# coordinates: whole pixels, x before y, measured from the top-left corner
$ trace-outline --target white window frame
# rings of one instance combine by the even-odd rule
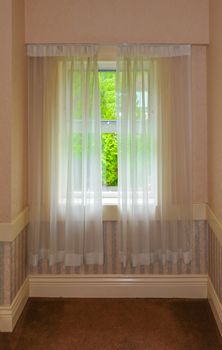
[[[102,192],[102,199],[103,207],[106,207],[102,210],[106,212],[106,216],[112,216],[113,215],[109,215],[109,211],[113,213],[117,212],[118,206],[118,186],[114,187],[110,187],[110,189],[104,190]],[[117,120],[101,120],[101,134],[106,132],[109,133],[117,133]],[[101,73],[101,71],[107,72],[112,71],[116,71],[116,62],[114,61],[99,61],[98,64],[98,69]],[[110,207],[111,209],[108,208]]]

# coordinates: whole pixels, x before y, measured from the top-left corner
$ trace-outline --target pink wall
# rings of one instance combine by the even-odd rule
[[[11,24],[12,22],[11,12],[12,6],[11,1],[5,0],[0,1],[0,41],[1,45],[0,66],[0,142],[0,222],[8,221],[10,217],[11,203],[10,199],[11,191],[11,119],[10,121],[11,113],[11,65],[12,59],[11,54],[12,36],[11,38],[12,28]]]
[[[26,0],[26,43],[44,43],[57,42],[62,43],[66,42],[77,43],[95,42],[102,43],[137,42],[166,43],[208,43],[208,0],[110,0]]]
[[[193,137],[193,201],[195,203],[207,202],[208,199],[207,194],[207,73],[206,75],[207,70],[206,47],[198,45],[192,47],[192,113],[193,123],[192,127]]]
[[[208,129],[208,172],[209,204],[214,213],[218,216],[222,223],[222,16],[222,0],[210,0],[210,39],[211,43],[208,50]]]
[[[20,213],[27,203],[27,71],[26,49],[24,44],[25,40],[25,15],[24,0],[13,0],[12,44],[12,123],[11,127],[12,137],[12,163],[11,186],[12,193],[11,194],[11,217],[13,218]]]
[[[26,113],[27,108],[26,99],[27,92],[26,87],[26,57],[24,43],[25,34],[24,7],[24,0],[1,0],[0,5],[0,40],[1,44],[0,67],[0,163],[0,222],[10,222],[24,207],[26,203],[26,161],[25,157],[26,151]]]

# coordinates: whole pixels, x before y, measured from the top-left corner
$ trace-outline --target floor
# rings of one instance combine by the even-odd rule
[[[128,299],[50,299],[30,298],[13,333],[0,333],[0,350],[7,350],[15,349],[20,350],[62,350],[66,349],[83,350],[142,350],[146,349],[151,350],[189,350],[222,349],[222,343],[208,302],[204,300]]]

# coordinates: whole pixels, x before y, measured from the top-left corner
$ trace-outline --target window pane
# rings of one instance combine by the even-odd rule
[[[116,71],[99,71],[100,95],[101,120],[102,138],[102,180],[103,190],[116,190],[115,188],[118,184],[118,153],[117,144],[116,121]]]
[[[100,100],[101,116],[102,120],[116,120],[116,72],[114,71],[101,71],[99,72],[100,94]]]
[[[118,165],[117,144],[117,134],[115,133],[102,133],[102,181],[103,187],[114,187],[118,185]]]

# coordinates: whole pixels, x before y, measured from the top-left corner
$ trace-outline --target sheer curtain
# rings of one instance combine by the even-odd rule
[[[117,65],[117,95],[118,139],[119,144],[118,157],[118,173],[121,246],[121,256],[124,266],[129,260],[133,266],[150,264],[158,260],[163,264],[169,261],[175,263],[180,259],[189,264],[191,258],[191,251],[190,238],[192,226],[191,141],[191,112],[190,89],[190,47],[174,45],[169,46],[131,45],[124,45],[119,48],[119,53]]]
[[[78,266],[83,263],[90,264],[103,264],[102,201],[102,190],[100,153],[101,149],[100,116],[97,56],[97,47],[93,45],[29,45],[28,48],[29,64],[29,194],[30,214],[29,237],[30,245],[29,249],[31,265],[36,266],[41,258],[48,259],[50,266],[62,261],[65,266]]]

